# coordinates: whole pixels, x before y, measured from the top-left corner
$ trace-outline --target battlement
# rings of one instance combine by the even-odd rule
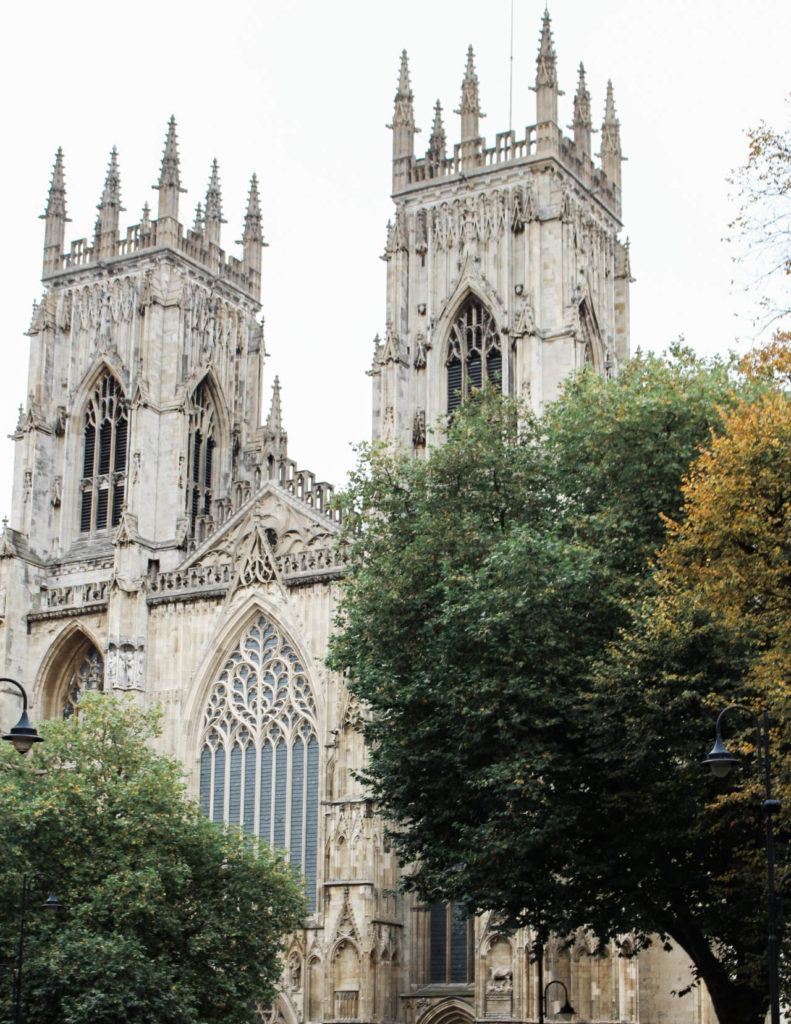
[[[538,126],[526,126],[524,138],[518,139],[514,130],[497,133],[494,146],[487,146],[485,137],[470,143],[456,143],[452,155],[435,162],[428,156],[416,159],[410,164],[408,184],[397,195],[410,191],[415,186],[437,183],[438,179],[470,178],[493,169],[502,169],[507,165],[516,165],[547,158],[547,152],[538,153],[537,136]],[[604,173],[578,152],[573,140],[560,136],[554,155],[588,189],[595,192],[598,199],[617,217],[620,213],[620,191]]]
[[[260,283],[245,262],[229,254],[217,246],[209,245],[202,234],[178,224],[175,244],[169,232],[163,244],[158,241],[158,221],[141,222],[126,228],[126,237],[118,238],[110,253],[100,254],[98,245],[86,238],[77,239],[70,242],[68,251],[64,252],[45,271],[43,277],[45,281],[60,273],[88,267],[160,248],[171,248],[225,280],[258,301],[260,294]]]
[[[595,166],[591,150],[593,129],[584,66],[580,63],[578,82],[573,101],[573,138],[566,138],[559,127],[557,98],[562,94],[558,87],[556,59],[549,14],[545,11],[542,22],[535,84],[532,88],[536,95],[536,123],[527,127],[522,139],[511,129],[496,134],[494,145],[488,146],[478,127],[483,115],[480,108],[479,89],[472,47],[468,49],[460,103],[461,137],[449,157],[441,103],[437,99],[428,148],[424,156],[415,156],[415,138],[414,97],[410,85],[407,53],[403,50],[391,128],[393,132],[393,195],[397,200],[416,187],[423,188],[457,177],[461,180],[533,161],[553,159],[566,169],[618,219],[621,213],[621,161],[620,124],[616,116],[612,84],[608,82],[601,133],[600,167]]]
[[[261,289],[261,254],[264,246],[257,178],[252,176],[243,228],[241,259],[226,253],[219,244],[223,223],[218,161],[213,161],[204,205],[198,203],[193,228],[186,228],[179,220],[179,196],[184,190],[181,186],[175,120],[170,118],[158,183],[152,187],[159,193],[158,216],[153,220],[146,202],[140,222],[126,228],[125,237],[120,234],[119,216],[122,211],[117,150],[112,149],[92,240],[85,237],[73,240],[65,250],[66,196],[62,149],[57,151],[44,218],[46,224],[44,249],[43,278],[47,280],[59,274],[110,262],[146,251],[165,248],[179,253],[235,286],[258,303]]]

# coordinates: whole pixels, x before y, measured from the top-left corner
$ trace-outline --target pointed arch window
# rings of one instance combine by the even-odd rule
[[[203,716],[200,759],[200,800],[203,812],[215,822],[233,824],[288,852],[290,863],[304,875],[309,912],[316,909],[319,772],[319,748],[315,700],[303,667],[290,643],[267,617],[261,615],[248,628],[226,662],[210,692]]]
[[[190,404],[189,418],[188,471],[186,501],[186,508],[190,526],[190,535],[195,537],[199,519],[210,516],[213,492],[213,481],[216,441],[216,422],[215,407],[210,395],[205,377],[193,392]]]
[[[84,426],[83,469],[80,490],[80,532],[87,533],[118,526],[124,505],[126,485],[128,444],[128,412],[121,386],[113,375],[108,372],[101,378],[88,402]]]
[[[474,388],[481,388],[485,381],[502,388],[502,356],[500,339],[493,316],[477,296],[470,296],[462,307],[451,328],[446,359],[447,377],[447,410],[450,414],[460,405],[464,396]]]
[[[469,916],[461,905],[452,903],[436,903],[431,906],[429,912],[429,982],[434,984],[457,983],[470,983],[474,980],[473,939],[473,919]]]
[[[62,714],[64,718],[69,718],[75,713],[79,700],[83,693],[87,691],[104,692],[104,660],[99,652],[92,643],[80,651],[67,678],[63,699]]]

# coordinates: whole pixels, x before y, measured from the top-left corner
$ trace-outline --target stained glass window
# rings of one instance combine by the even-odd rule
[[[451,328],[446,359],[447,375],[447,410],[450,414],[459,406],[464,396],[474,388],[482,388],[484,381],[484,365],[487,382],[502,388],[502,359],[500,338],[493,317],[480,300],[471,295],[463,306]]]
[[[437,903],[431,906],[429,913],[429,981],[436,984],[455,983],[471,983],[474,979],[472,919],[459,904]]]
[[[203,810],[213,821],[235,825],[279,848],[287,850],[291,864],[303,872],[310,911],[316,910],[319,751],[315,700],[304,669],[291,644],[263,614],[250,625],[225,664],[211,690],[203,716],[200,761],[200,802]]]
[[[102,692],[104,688],[104,662],[102,656],[94,646],[90,645],[79,658],[67,681],[63,709],[63,717],[67,718],[74,714],[76,707],[81,695],[87,691],[95,691]]]

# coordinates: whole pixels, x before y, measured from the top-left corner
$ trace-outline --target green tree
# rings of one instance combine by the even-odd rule
[[[391,820],[400,857],[411,866],[407,884],[425,898],[463,901],[471,911],[495,910],[512,926],[526,924],[565,935],[584,925],[603,941],[637,929],[638,945],[656,931],[683,945],[706,980],[721,962],[714,939],[702,955],[673,924],[699,899],[715,917],[720,892],[708,886],[714,873],[727,873],[731,852],[724,832],[714,860],[704,809],[711,785],[698,764],[711,742],[710,697],[731,692],[743,654],[734,642],[723,659],[716,629],[708,633],[706,679],[685,681],[646,711],[632,712],[625,687],[615,701],[614,671],[604,671],[612,644],[633,622],[664,535],[663,515],[683,519],[682,482],[690,464],[739,399],[759,394],[762,384],[736,377],[731,364],[699,361],[679,347],[667,359],[635,358],[614,381],[586,372],[574,377],[539,422],[488,390],[468,401],[451,424],[446,443],[421,461],[369,448],[346,498],[353,569],[345,590],[332,655],[332,665],[348,672],[352,689],[370,705],[368,782]],[[681,748],[665,745],[655,767],[651,764],[652,735],[685,738],[683,773],[675,762]],[[761,917],[760,902],[739,907],[748,944]],[[760,840],[742,821],[739,834],[755,854]],[[682,884],[699,859],[698,888]],[[758,1021],[758,1016],[726,1016],[721,1022]],[[623,785],[632,801],[618,798]]]
[[[195,804],[186,799],[179,765],[153,751],[150,742],[157,732],[157,714],[108,697],[86,694],[75,717],[42,726],[45,739],[24,761],[12,750],[0,752],[0,882],[5,902],[0,927],[0,947],[5,965],[0,1018],[12,1020],[10,967],[15,951],[22,875],[30,878],[31,896],[23,989],[26,1021],[30,1024],[149,1024],[250,1023],[254,1002],[271,1003],[278,974],[281,936],[300,925],[305,910],[300,884],[281,857],[236,832],[224,832],[204,818]],[[37,909],[50,891],[57,895],[65,909],[53,916]]]

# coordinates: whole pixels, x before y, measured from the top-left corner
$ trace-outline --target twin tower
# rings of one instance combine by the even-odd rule
[[[567,374],[587,362],[603,373],[613,373],[629,353],[629,248],[618,240],[621,223],[621,141],[612,88],[608,82],[598,165],[593,162],[591,104],[582,64],[573,104],[573,138],[566,138],[559,127],[557,62],[548,12],[543,13],[535,83],[537,121],[520,137],[512,130],[497,133],[491,145],[480,133],[481,106],[472,46],[468,51],[459,107],[461,138],[449,154],[441,107],[438,100],[425,156],[415,155],[415,116],[406,51],[402,55],[392,123],[394,220],[389,224],[384,259],[388,262],[386,337],[376,339],[372,373],[374,380],[374,436],[396,440],[419,452],[443,431],[430,432],[467,392],[487,380],[530,403],[537,412],[554,397]]]

